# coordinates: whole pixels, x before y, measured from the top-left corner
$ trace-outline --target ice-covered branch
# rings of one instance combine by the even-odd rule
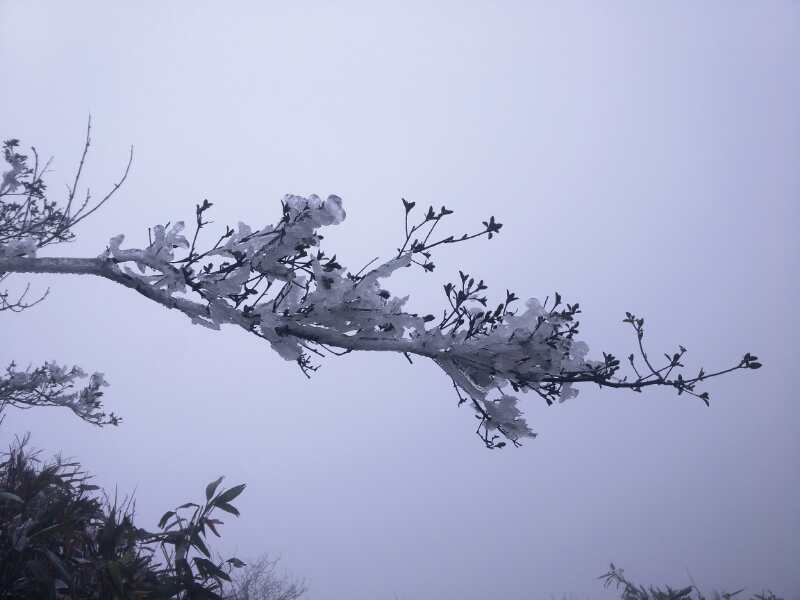
[[[310,356],[355,351],[386,351],[432,359],[451,378],[461,403],[469,402],[479,420],[478,433],[488,448],[534,436],[518,407],[517,392],[533,391],[549,404],[577,396],[576,384],[588,383],[637,391],[652,385],[668,386],[708,401],[708,394],[695,392],[695,386],[704,379],[742,368],[759,368],[756,357],[748,354],[736,367],[688,378],[679,373],[685,349],[668,357],[666,367],[653,366],[642,344],[644,321],[629,314],[625,321],[633,325],[647,372],[639,373],[633,355],[628,357],[636,377],[618,377],[619,361],[612,355],[603,353],[603,360],[588,360],[588,345],[577,340],[579,305],[563,303],[559,294],[543,303],[531,298],[523,308],[517,308],[518,297],[509,291],[495,308],[489,308],[485,283],[459,271],[458,281],[444,285],[446,305],[440,317],[409,312],[405,307],[409,296],[396,297],[383,285],[396,271],[416,265],[428,272],[433,271],[432,249],[498,233],[502,225],[490,217],[477,232],[433,238],[434,231],[452,211],[444,207],[437,211],[430,207],[417,224],[407,223],[415,205],[404,200],[407,236],[393,258],[353,274],[320,248],[320,228],[341,223],[345,216],[341,199],[333,195],[324,200],[315,197],[285,196],[280,218],[276,224],[255,229],[243,223],[227,229],[209,245],[202,245],[205,216],[212,205],[207,201],[197,206],[191,242],[184,234],[184,222],[154,227],[144,248],[123,248],[123,235],[112,238],[106,251],[96,258],[37,258],[31,249],[0,245],[0,272],[92,274],[119,283],[164,306],[184,313],[195,323],[214,329],[230,323],[266,340],[284,359],[296,361],[306,375],[315,369]]]
[[[95,201],[88,189],[78,198],[79,186],[91,140],[91,118],[87,124],[84,144],[78,166],[64,202],[60,204],[47,196],[47,187],[43,179],[52,161],[41,162],[36,148],[31,147],[32,158],[19,152],[19,141],[15,139],[6,140],[2,146],[2,155],[8,167],[0,179],[0,260],[24,262],[33,258],[41,249],[73,240],[75,227],[110,200],[126,180],[132,163],[132,149],[121,177],[101,199]],[[100,373],[90,376],[88,385],[79,391],[73,391],[77,381],[86,375],[77,367],[66,369],[51,362],[37,368],[19,372],[12,363],[0,383],[0,414],[7,405],[26,409],[35,406],[66,406],[82,419],[97,425],[116,424],[120,420],[113,414],[107,415],[102,411],[100,387],[105,384]],[[48,291],[33,293],[28,283],[21,292],[15,293],[0,287],[0,312],[15,313],[31,308],[46,298]],[[16,269],[0,269],[0,285]],[[81,272],[66,270],[61,263],[54,272]],[[32,272],[47,272],[38,268]]]
[[[88,375],[78,367],[67,368],[52,362],[47,362],[42,366],[20,370],[13,361],[0,376],[0,416],[4,413],[5,407],[10,406],[23,409],[46,406],[66,407],[83,420],[96,425],[118,424],[120,420],[114,413],[105,414],[100,398],[104,395],[101,388],[107,385],[101,372]],[[82,380],[87,380],[82,388],[78,387]]]

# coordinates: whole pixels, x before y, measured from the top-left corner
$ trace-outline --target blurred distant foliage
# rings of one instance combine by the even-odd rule
[[[620,592],[621,600],[730,600],[734,598],[738,600],[745,600],[745,597],[738,597],[745,589],[740,589],[734,592],[727,592],[713,591],[710,596],[704,595],[695,584],[678,588],[667,586],[660,588],[651,586],[647,587],[635,584],[625,577],[623,570],[611,563],[609,571],[598,578],[603,580],[605,589],[614,585]],[[750,600],[784,600],[768,590],[749,596]]]
[[[265,555],[240,569],[235,570],[232,574],[233,584],[232,592],[225,596],[226,600],[296,600],[305,594],[307,588],[304,581],[292,579],[285,575],[277,574],[278,559],[271,559]]]

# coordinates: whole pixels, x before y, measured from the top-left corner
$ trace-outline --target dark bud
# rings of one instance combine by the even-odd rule
[[[488,222],[486,221],[482,222],[488,235],[488,238],[491,239],[493,234],[499,232],[503,225],[495,221],[494,216],[491,216]]]

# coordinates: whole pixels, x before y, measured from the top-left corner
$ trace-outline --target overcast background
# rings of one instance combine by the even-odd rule
[[[192,218],[194,204],[208,197],[218,226],[243,220],[257,227],[276,220],[282,194],[339,194],[348,220],[326,232],[325,247],[354,270],[378,254],[388,256],[401,240],[402,198],[454,209],[451,233],[471,230],[492,213],[505,226],[500,237],[440,251],[434,274],[404,273],[387,287],[395,294],[412,293],[411,309],[434,313],[442,307],[441,285],[462,268],[485,279],[500,300],[506,288],[542,299],[555,290],[584,308],[582,335],[592,349],[627,356],[636,340],[621,322],[626,309],[645,316],[650,347],[656,356],[683,343],[691,369],[729,366],[749,350],[763,359],[764,368],[709,382],[711,409],[696,399],[654,390],[642,395],[585,388],[573,402],[547,408],[537,397],[525,397],[524,408],[539,437],[519,449],[487,451],[475,435],[471,411],[457,407],[449,380],[430,363],[408,364],[402,356],[359,354],[328,360],[310,382],[260,340],[236,330],[208,331],[116,285],[87,277],[35,277],[34,288],[52,287],[47,302],[21,315],[0,314],[0,364],[58,359],[107,374],[107,406],[125,418],[119,429],[98,430],[57,409],[9,413],[0,431],[0,445],[29,430],[35,446],[79,458],[105,488],[136,493],[139,524],[151,528],[164,510],[202,496],[204,484],[224,473],[228,484],[247,482],[239,519],[228,518],[218,550],[249,558],[268,551],[309,582],[311,600],[612,597],[596,579],[613,560],[639,583],[689,584],[689,573],[702,588],[773,590],[800,599],[800,411],[796,395],[800,240],[800,5],[795,2],[204,2],[0,2],[0,133],[55,156],[49,190],[57,198],[75,171],[89,112],[95,123],[86,181],[98,195],[120,176],[131,143],[137,154],[130,178],[114,202],[80,227],[78,240],[47,255],[96,256],[118,232],[132,245],[145,245],[148,225]]]

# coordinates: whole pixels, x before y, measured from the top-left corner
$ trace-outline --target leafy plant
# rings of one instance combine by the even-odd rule
[[[26,451],[27,436],[11,447],[0,467],[0,600],[31,598],[140,599],[223,599],[232,571],[246,565],[240,559],[215,560],[209,548],[208,531],[218,537],[222,521],[217,518],[217,512],[240,515],[233,502],[244,491],[244,484],[221,489],[222,477],[206,486],[204,504],[186,503],[164,514],[156,531],[150,532],[134,526],[134,501],[102,498],[79,463],[58,458],[43,463],[35,452]]]

